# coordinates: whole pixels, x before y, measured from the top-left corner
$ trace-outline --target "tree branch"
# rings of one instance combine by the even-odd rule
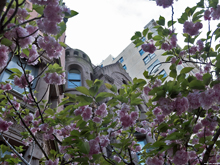
[[[16,151],[16,150],[4,137],[1,132],[0,134],[1,136],[4,141],[13,151],[20,159],[21,161],[27,165],[31,165]]]
[[[212,140],[214,143],[208,146],[205,153],[203,157],[202,164],[203,165],[203,164],[207,164],[208,161],[212,150],[214,145],[216,142],[220,134],[220,128],[219,128],[214,136]]]

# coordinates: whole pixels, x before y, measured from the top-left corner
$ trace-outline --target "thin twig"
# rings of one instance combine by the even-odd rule
[[[21,161],[27,165],[31,165],[16,151],[16,150],[4,137],[1,132],[0,134],[1,136],[4,141],[13,151],[20,159]]]
[[[31,163],[33,155],[33,153],[35,146],[35,141],[33,141],[33,143],[31,155],[29,162],[30,163]]]

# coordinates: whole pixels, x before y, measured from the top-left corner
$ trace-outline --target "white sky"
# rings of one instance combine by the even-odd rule
[[[70,47],[79,49],[85,52],[90,58],[93,64],[97,65],[109,55],[111,54],[115,57],[121,53],[131,42],[130,38],[131,38],[136,31],[142,31],[144,27],[147,23],[153,19],[158,21],[160,14],[166,18],[166,22],[171,20],[171,7],[167,9],[164,9],[161,7],[156,6],[156,2],[147,0],[63,0],[69,8],[78,12],[78,15],[68,20],[67,25],[66,38],[66,42]],[[190,7],[195,6],[198,0],[180,0],[174,3],[174,20],[180,17],[186,7],[188,6]],[[182,33],[182,25],[176,26],[177,22],[174,27],[176,28],[176,32]],[[180,39],[181,35],[177,35],[178,43],[182,48],[184,42],[180,42],[181,38]],[[204,26],[208,26],[207,24]]]

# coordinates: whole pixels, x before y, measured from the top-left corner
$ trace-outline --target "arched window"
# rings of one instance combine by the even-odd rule
[[[75,69],[71,69],[70,71],[69,69],[68,78],[68,88],[75,88],[79,86],[81,86],[81,74],[79,70]]]

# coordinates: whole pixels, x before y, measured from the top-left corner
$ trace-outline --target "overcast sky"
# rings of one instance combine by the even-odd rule
[[[66,37],[66,42],[70,47],[79,49],[85,52],[90,58],[93,64],[98,65],[103,60],[110,54],[115,57],[121,53],[131,41],[130,39],[135,31],[142,31],[144,27],[147,23],[153,19],[157,21],[160,15],[165,15],[166,21],[171,20],[171,8],[165,9],[161,7],[156,6],[156,2],[147,0],[64,0],[67,6],[73,10],[74,10],[80,13],[78,15],[68,20],[67,25]],[[180,17],[182,13],[187,6],[191,7],[196,5],[197,0],[180,0],[174,3],[174,15],[175,19]],[[182,25],[178,26],[175,26],[177,32],[182,33]],[[180,35],[178,35],[178,43],[180,46],[184,43],[180,41]]]

